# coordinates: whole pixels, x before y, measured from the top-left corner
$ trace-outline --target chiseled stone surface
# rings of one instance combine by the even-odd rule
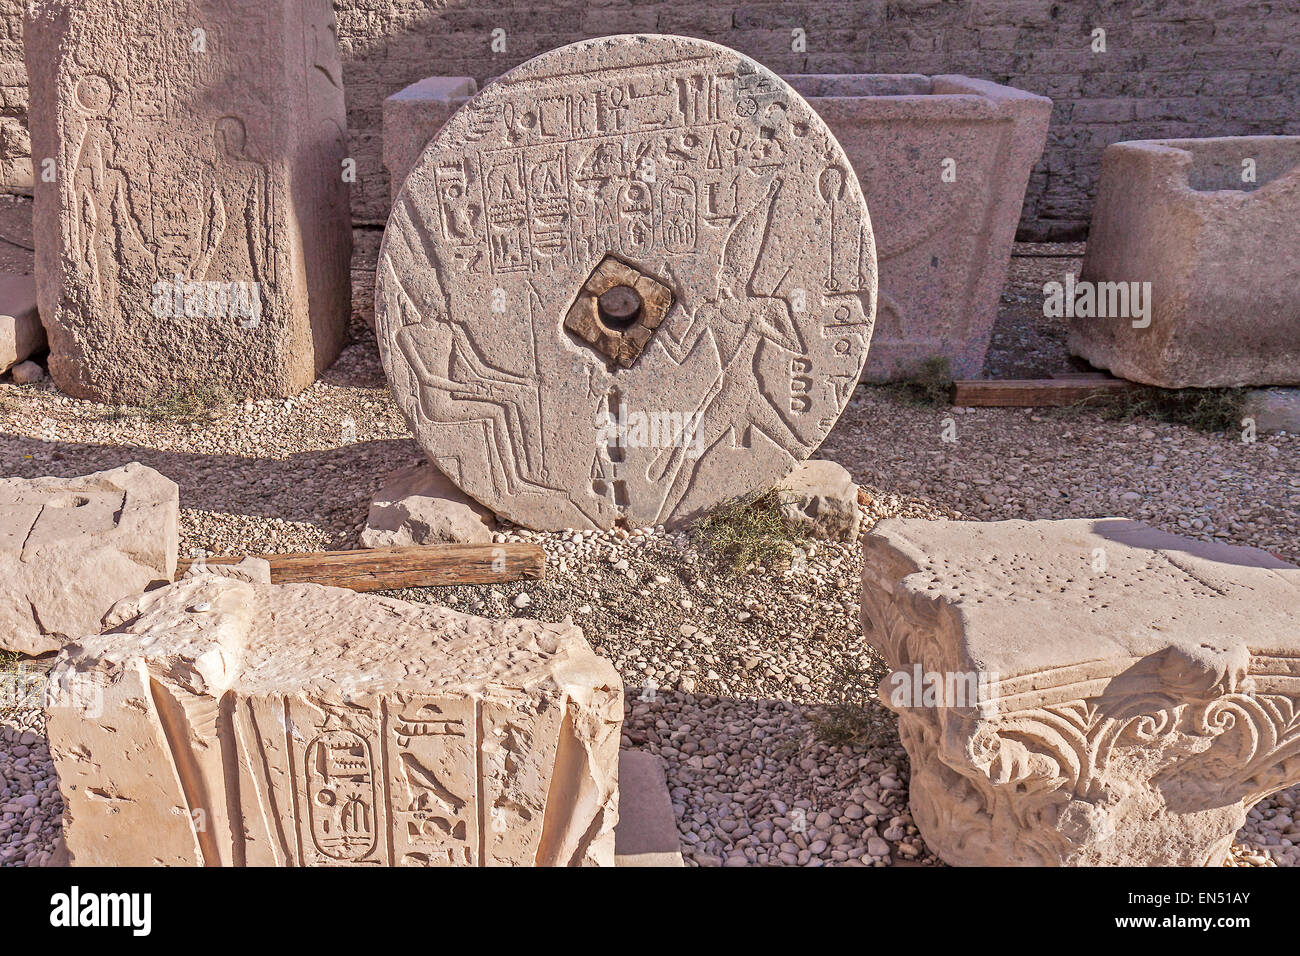
[[[46,339],[37,308],[35,279],[31,276],[13,275],[0,275],[0,373],[7,371],[45,347]]]
[[[858,503],[858,488],[847,469],[835,462],[824,460],[811,460],[801,463],[776,485],[777,507],[788,527],[799,533],[832,540],[853,541],[857,536],[862,521]]]
[[[543,54],[492,82],[444,125],[407,178],[388,223],[377,276],[377,332],[395,398],[431,460],[464,491],[499,515],[534,530],[682,524],[720,501],[771,484],[812,453],[833,426],[861,374],[874,321],[875,251],[865,203],[849,162],[815,112],[780,79],[750,59],[716,44],[678,37],[624,36],[586,41]],[[671,300],[608,327],[636,346],[626,365],[607,357],[615,342],[589,340],[564,324],[570,308],[596,273],[611,274],[622,266],[668,290]]]
[[[1116,143],[1106,148],[1081,280],[1097,283],[1150,283],[1150,314],[1145,319],[1127,314],[1076,318],[1070,323],[1069,349],[1095,365],[1128,379],[1166,388],[1300,384],[1300,239],[1300,136],[1250,136]]]
[[[955,378],[973,378],[981,376],[1031,172],[1043,152],[1052,110],[1052,100],[991,82],[963,76],[851,74],[786,76],[833,131],[863,185],[877,243],[880,280],[878,318],[865,377],[876,380],[906,376],[926,359],[945,357]]]
[[[35,655],[56,651],[68,642],[99,631],[103,617],[116,602],[175,575],[179,537],[179,489],[174,482],[150,468],[134,463],[123,467],[76,478],[0,479],[0,648]]]
[[[881,698],[899,714],[901,738],[911,758],[910,808],[928,845],[954,865],[1216,865],[1222,861],[1251,804],[1300,780],[1300,570],[1261,550],[1192,541],[1125,519],[979,522],[882,521],[864,541],[863,623],[868,641],[883,654],[894,672],[881,684]]]
[[[289,396],[305,388],[338,354],[350,311],[351,227],[343,161],[346,155],[344,99],[332,7],[328,0],[134,0],[35,0],[27,15],[25,41],[30,80],[33,155],[55,159],[55,178],[36,177],[34,221],[38,296],[51,347],[50,372],[58,388],[79,398],[134,404],[198,388],[223,389],[238,396]]]
[[[435,607],[312,585],[265,585],[201,573],[116,609],[121,627],[67,648],[55,664],[46,712],[51,748],[66,806],[64,828],[73,865],[399,865],[404,866],[613,865],[622,687],[614,667],[594,654],[577,626],[520,620],[490,621]]]
[[[361,547],[368,548],[421,546],[443,543],[489,543],[492,538],[493,514],[458,490],[437,468],[424,464],[404,469],[392,475],[370,505],[367,523],[360,536]]]

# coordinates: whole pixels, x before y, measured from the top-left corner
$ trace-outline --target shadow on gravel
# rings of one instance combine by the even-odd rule
[[[318,524],[324,514],[344,510],[362,514],[390,472],[424,458],[413,439],[392,439],[357,443],[329,449],[297,453],[283,459],[173,452],[144,447],[52,442],[9,434],[0,435],[7,451],[21,454],[21,463],[8,478],[73,477],[137,462],[157,470],[180,485],[180,508]]]

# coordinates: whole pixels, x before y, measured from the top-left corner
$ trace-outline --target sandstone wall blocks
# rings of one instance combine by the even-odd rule
[[[363,548],[378,548],[432,545],[443,543],[491,543],[495,515],[463,493],[436,468],[423,464],[404,469],[392,475],[371,503],[366,526],[359,537]]]
[[[116,603],[158,583],[171,581],[175,574],[179,536],[179,486],[154,470],[136,463],[78,478],[0,479],[0,648],[30,655],[45,655],[100,629],[102,619]]]
[[[1295,294],[1300,274],[1300,136],[1246,136],[1116,143],[1106,147],[1081,281],[1111,284],[1105,296],[1121,306],[1108,305],[1106,317],[1077,317],[1070,322],[1070,351],[1121,377],[1164,388],[1300,384],[1300,303]],[[1135,318],[1122,309],[1122,301],[1147,282],[1150,313]]]
[[[856,176],[831,132],[792,88],[752,60],[715,44],[678,37],[625,36],[586,41],[543,54],[490,83],[443,125],[406,179],[387,226],[377,281],[377,330],[393,394],[430,460],[464,491],[504,519],[538,530],[682,525],[718,503],[769,485],[816,449],[837,419],[861,375],[874,319],[876,276],[871,226]],[[629,326],[605,322],[609,335],[599,334],[598,285],[618,271],[645,308]]]
[[[929,847],[953,865],[1219,865],[1253,803],[1300,780],[1300,570],[1263,551],[1180,538],[1126,519],[961,522],[890,519],[864,537],[863,624],[867,638],[893,669],[881,686],[881,698],[899,714],[900,735],[911,759],[911,811]]]
[[[345,168],[346,118],[333,11],[329,0],[136,0],[37,0],[28,9],[24,38],[32,96],[30,116],[34,154],[54,160],[55,177],[36,182],[34,224],[38,297],[50,344],[50,373],[60,389],[76,397],[116,404],[137,404],[203,387],[249,397],[288,397],[309,386],[339,353],[350,313],[351,226]]]
[[[860,531],[861,517],[858,500],[859,490],[847,469],[835,462],[826,460],[809,460],[799,464],[774,487],[778,510],[787,526],[795,532],[814,537],[850,542],[856,539]]]
[[[0,275],[0,373],[7,371],[46,348],[46,338],[37,307],[36,284],[34,277],[19,275]]]
[[[483,620],[442,608],[313,585],[267,585],[202,574],[145,594],[121,626],[64,649],[52,672],[45,718],[65,809],[64,832],[73,865],[426,866],[613,865],[618,794],[617,765],[623,706],[622,685],[612,665],[594,654],[577,627],[567,624]]]

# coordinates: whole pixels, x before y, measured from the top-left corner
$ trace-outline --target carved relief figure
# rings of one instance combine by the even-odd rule
[[[95,293],[109,300],[116,300],[122,291],[122,271],[145,255],[145,241],[134,213],[131,182],[119,159],[119,148],[110,126],[110,112],[114,102],[114,92],[111,82],[102,74],[90,74],[79,81],[75,90],[75,102],[86,117],[84,130],[75,151],[72,167],[72,189],[74,215],[70,217],[71,243]]]
[[[217,120],[213,130],[213,154],[207,187],[207,207],[202,242],[202,252],[193,272],[193,279],[205,280],[216,261],[219,277],[235,281],[268,282],[274,279],[268,275],[267,221],[270,214],[266,164],[253,153],[243,120],[228,116]]]

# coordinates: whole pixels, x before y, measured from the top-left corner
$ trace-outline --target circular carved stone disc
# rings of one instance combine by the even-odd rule
[[[581,42],[538,56],[490,84],[441,129],[408,178],[388,221],[377,276],[377,329],[385,368],[400,407],[430,459],[469,495],[518,524],[540,530],[679,525],[721,501],[768,487],[817,448],[840,415],[863,369],[875,315],[876,269],[872,231],[859,185],[838,143],[807,103],[773,73],[720,44],[677,37],[621,36]]]

